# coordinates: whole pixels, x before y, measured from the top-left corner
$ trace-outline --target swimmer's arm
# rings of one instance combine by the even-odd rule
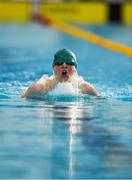
[[[99,94],[95,87],[89,83],[88,83],[85,81],[81,83],[80,88],[82,92],[82,93],[87,94],[89,94],[95,96],[99,96]]]
[[[21,97],[25,98],[37,96],[41,95],[42,93],[46,93],[52,89],[51,84],[49,81],[49,78],[47,77],[45,78],[42,79],[42,78],[36,82],[32,84],[32,85],[28,87],[26,91],[23,93]]]
[[[35,94],[40,94],[45,93],[44,88],[44,84],[43,83],[35,82],[37,83],[33,83],[31,86],[30,85],[24,93],[23,93],[21,97],[26,98],[33,96]]]

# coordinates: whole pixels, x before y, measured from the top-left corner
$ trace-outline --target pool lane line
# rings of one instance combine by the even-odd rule
[[[119,52],[128,56],[128,57],[132,57],[132,48],[129,47],[120,43],[115,42],[104,38],[100,36],[90,32],[85,31],[79,28],[72,25],[71,25],[64,23],[57,23],[59,22],[52,24],[52,26],[59,30],[60,30],[75,37],[85,40],[92,43],[103,47],[114,51]]]
[[[53,27],[54,28],[58,30],[68,34],[70,35],[78,38],[92,43],[103,47],[109,49],[123,54],[129,57],[132,57],[132,48],[130,47],[117,42],[115,42],[111,40],[109,40],[93,33],[86,31],[82,29],[69,24],[53,20],[53,19],[45,17],[44,15],[38,14],[37,14],[35,18],[36,20],[42,24],[46,24]]]

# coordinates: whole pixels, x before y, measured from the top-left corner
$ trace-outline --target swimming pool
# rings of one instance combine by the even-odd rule
[[[4,24],[0,26],[0,118],[0,178],[80,178],[132,178],[131,168],[132,166],[132,74],[132,60],[126,56],[69,36],[48,27],[44,27],[37,24],[13,25],[8,25]],[[51,63],[54,52],[63,47],[69,48],[76,53],[78,60],[78,72],[87,80],[96,85],[101,94],[102,98],[95,98],[87,96],[79,97],[54,97],[43,100],[26,100],[19,97],[24,89],[44,74],[52,74]],[[131,35],[132,31],[130,27],[124,27],[117,25],[110,25],[106,26],[82,26],[84,28],[102,35],[103,36],[131,46],[132,39]]]

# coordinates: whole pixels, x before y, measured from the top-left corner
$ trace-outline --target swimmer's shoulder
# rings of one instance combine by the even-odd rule
[[[82,76],[78,76],[76,80],[77,83],[78,81],[78,85],[81,85],[82,83],[86,83],[86,82]]]
[[[47,75],[43,75],[39,80],[40,81],[37,81],[45,87],[49,89],[47,90],[50,90],[54,88],[57,84],[58,82],[55,77],[54,75],[49,76]]]
[[[84,80],[80,85],[80,90],[81,88],[82,93],[86,93],[87,95],[87,93],[94,96],[99,96],[99,94],[94,85]]]
[[[44,84],[47,83],[51,83],[53,80],[53,76],[49,76],[46,74],[45,74],[36,82]]]
[[[81,76],[79,78],[79,85],[81,88],[86,87],[93,88],[94,87],[91,83],[87,81]]]

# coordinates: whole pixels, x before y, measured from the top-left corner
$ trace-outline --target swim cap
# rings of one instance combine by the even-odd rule
[[[77,63],[75,54],[71,51],[67,49],[62,49],[58,51],[57,51],[55,55],[54,54],[54,58],[52,66],[54,67],[56,65],[60,65],[64,63],[68,64],[69,65],[75,66],[77,69]]]

